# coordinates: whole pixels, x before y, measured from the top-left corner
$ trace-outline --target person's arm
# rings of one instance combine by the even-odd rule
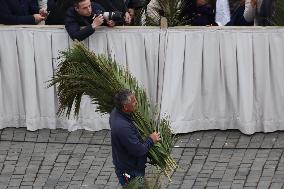
[[[76,19],[75,15],[72,10],[74,8],[70,8],[67,13],[65,20],[65,27],[69,35],[73,40],[77,39],[77,40],[81,41],[85,39],[91,35],[95,32],[95,29],[91,26],[93,25],[89,25],[81,29],[79,24],[77,20]]]
[[[89,25],[81,29],[79,24],[75,21],[73,22],[67,22],[65,23],[65,27],[68,33],[73,40],[77,39],[77,40],[81,41],[85,39],[91,35],[95,32],[95,28],[94,30],[91,25]]]
[[[65,20],[65,28],[70,36],[73,40],[77,39],[77,40],[81,41],[85,39],[91,35],[95,32],[95,28],[103,23],[103,17],[101,16],[96,17],[93,22],[93,23],[82,28],[80,26],[77,20],[75,15],[72,11],[73,8],[70,8],[67,13]]]
[[[132,155],[132,156],[139,157],[146,155],[150,149],[154,144],[155,141],[156,143],[159,139],[159,134],[157,133],[153,134],[153,132],[145,141],[141,142],[136,134],[136,133],[135,129],[131,128],[131,126],[126,126],[121,128],[121,132],[120,133],[119,138],[122,144],[126,149],[128,153]]]
[[[35,19],[33,15],[29,15],[21,16],[13,15],[10,9],[5,0],[0,0],[0,5],[1,3],[0,10],[0,24],[16,25],[19,24],[36,24],[35,21]]]
[[[253,22],[255,17],[256,11],[256,1],[254,0],[245,0],[245,6],[244,15],[243,15],[246,21],[249,22]]]
[[[155,144],[154,143],[150,137],[149,137],[142,143],[137,136],[134,130],[129,127],[123,127],[122,130],[120,137],[120,139],[123,145],[126,149],[128,153],[132,155],[132,156],[139,157],[146,155],[151,147]]]

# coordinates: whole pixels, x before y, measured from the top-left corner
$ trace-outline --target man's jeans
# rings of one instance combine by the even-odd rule
[[[129,181],[130,183],[130,180],[134,179],[134,178],[139,176],[144,177],[145,173],[145,170],[139,170],[138,172],[138,170],[127,172],[123,171],[119,169],[115,168],[115,172],[118,178],[119,182],[122,185],[120,186],[125,186]],[[126,179],[125,173],[128,173],[126,174],[131,175],[129,176],[131,177]]]

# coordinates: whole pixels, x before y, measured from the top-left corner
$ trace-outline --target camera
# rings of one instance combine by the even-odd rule
[[[123,16],[122,12],[117,11],[111,12],[101,12],[103,11],[99,12],[98,11],[97,15],[101,15],[99,14],[103,15],[103,18],[107,21],[111,20],[115,21],[119,21],[123,20]]]

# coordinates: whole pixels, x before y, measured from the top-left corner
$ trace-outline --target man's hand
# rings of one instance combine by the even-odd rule
[[[131,8],[129,8],[128,11],[132,19],[133,19],[135,14],[135,10]]]
[[[152,135],[151,133],[149,137],[153,140],[154,143],[158,143],[156,142],[160,141],[160,133],[156,132],[153,132]]]
[[[131,17],[129,13],[130,12],[126,12],[124,16],[124,20],[126,24],[130,24],[131,22]]]
[[[45,17],[44,17],[39,14],[34,14],[33,16],[36,24],[40,23],[41,21],[45,20]]]
[[[47,18],[48,14],[47,10],[44,8],[42,8],[39,10],[39,14],[43,17],[45,17],[45,20]]]
[[[95,18],[93,21],[92,25],[93,29],[94,29],[102,24],[104,21],[103,15],[100,15],[96,17]]]
[[[109,20],[108,22],[107,20],[107,25],[110,27],[114,27],[115,26],[115,22],[113,20]]]

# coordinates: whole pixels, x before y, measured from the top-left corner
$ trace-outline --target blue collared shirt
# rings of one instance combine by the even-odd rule
[[[110,115],[111,139],[112,149],[113,162],[116,168],[126,171],[144,170],[146,166],[147,155],[150,149],[154,144],[150,137],[143,141],[137,129],[134,125],[131,119],[131,116],[118,110],[114,107]]]

